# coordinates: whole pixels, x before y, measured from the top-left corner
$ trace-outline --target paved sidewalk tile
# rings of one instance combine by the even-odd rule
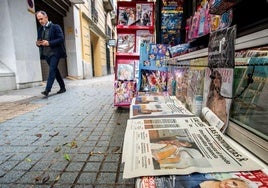
[[[127,120],[129,116],[128,109],[122,108],[117,108],[113,106],[113,75],[112,75],[86,80],[66,80],[67,91],[62,94],[55,94],[59,88],[56,82],[49,98],[44,98],[40,93],[44,86],[22,90],[10,91],[6,93],[0,93],[0,183],[0,187],[96,187],[135,187],[133,179],[122,180],[123,165],[121,163],[123,139]],[[6,99],[9,95],[10,100]]]

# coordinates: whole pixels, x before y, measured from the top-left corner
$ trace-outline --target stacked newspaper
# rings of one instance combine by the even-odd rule
[[[122,161],[124,164],[123,178],[131,178],[143,176],[176,175],[184,175],[196,172],[202,173],[223,172],[260,170],[262,167],[248,156],[228,142],[223,134],[216,128],[203,123],[201,119],[197,117],[180,117],[152,118],[148,117],[147,119],[128,119],[123,148],[123,152]]]
[[[130,106],[130,119],[138,118],[155,117],[170,117],[168,116],[176,117],[187,117],[194,116],[194,114],[189,111],[175,96],[156,96],[151,95],[147,96],[137,96],[135,99],[134,97]]]

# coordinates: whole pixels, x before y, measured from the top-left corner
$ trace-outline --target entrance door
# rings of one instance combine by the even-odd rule
[[[110,61],[110,50],[108,46],[108,44],[106,44],[106,61],[107,73],[108,75],[111,74]]]
[[[91,61],[92,67],[92,76],[95,77],[95,73],[94,64],[94,47],[92,42],[91,45],[91,59],[92,63]]]

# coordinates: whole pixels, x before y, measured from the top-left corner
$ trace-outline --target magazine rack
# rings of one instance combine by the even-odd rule
[[[139,58],[140,54],[140,44],[145,41],[149,43],[154,42],[154,27],[155,29],[154,20],[154,3],[145,1],[118,1],[117,4],[117,43],[116,47],[115,68],[114,96],[114,106],[124,106],[129,107],[133,98],[136,96],[137,90],[136,86],[138,81]]]

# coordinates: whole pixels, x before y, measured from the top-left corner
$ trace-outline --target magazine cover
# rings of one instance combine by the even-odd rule
[[[170,53],[170,55],[172,58],[178,56],[188,53],[189,47],[190,49],[190,45],[189,43],[185,43],[183,44],[179,44],[168,48],[168,49]]]
[[[135,51],[135,34],[129,34],[123,33],[119,33],[117,37],[118,38],[117,41],[117,52],[126,53],[134,53]]]
[[[183,103],[187,102],[186,101],[187,95],[188,81],[189,71],[189,67],[190,61],[184,61],[179,63],[183,66],[177,66],[174,68],[174,72],[176,84],[176,89],[175,93],[177,98]]]
[[[190,40],[198,37],[198,33],[200,18],[200,13],[196,11],[192,18],[191,26],[189,30],[188,36]]]
[[[232,91],[233,91],[233,68],[222,68],[212,69],[206,68],[205,76],[204,81],[204,89],[203,98],[202,113],[204,120],[208,122],[208,124],[217,126],[220,131],[224,132],[228,125],[229,121],[229,117],[231,104],[233,95]],[[214,118],[216,114],[216,119]]]
[[[171,46],[177,45],[181,43],[182,39],[181,34],[181,30],[179,29],[162,29],[160,35],[161,39],[161,43],[170,45]]]
[[[133,7],[119,7],[118,10],[118,25],[128,26],[135,25],[136,21],[136,9]]]
[[[185,1],[181,0],[162,0],[162,6],[163,4],[162,9],[163,10],[181,10],[183,7],[183,2]]]
[[[169,46],[166,44],[150,44],[149,53],[149,60],[160,60],[160,61],[170,57],[170,55],[168,49]],[[156,64],[155,66],[159,67],[160,66]]]
[[[117,80],[134,80],[135,76],[134,73],[135,75],[135,60],[117,60]]]
[[[141,54],[142,53],[140,49],[140,48],[142,44],[145,45],[149,44],[154,43],[155,39],[154,41],[154,35],[152,34],[147,30],[137,30],[136,33],[136,52]],[[148,58],[148,53],[147,55],[147,60]]]
[[[152,70],[140,69],[140,75],[141,75],[139,91],[154,92],[162,92],[167,90],[167,71],[165,70],[162,71],[158,70]]]
[[[233,26],[228,28],[217,31],[212,33],[209,38],[208,51],[208,65],[209,67],[222,68],[234,68],[235,46],[236,30],[236,26]]]
[[[267,183],[268,175],[264,171],[258,170],[256,171],[245,171],[237,172],[215,173],[195,173],[188,175],[174,176],[176,175],[166,176],[152,176],[140,177],[136,179],[136,183],[135,187],[138,188],[193,188],[204,187],[211,188],[215,187],[224,188],[234,188],[232,187],[241,188],[268,188],[268,181]]]
[[[170,96],[175,96],[176,94],[176,82],[174,70],[175,70],[175,66],[169,65],[168,68],[167,83],[167,91]]]
[[[162,10],[161,19],[162,17],[161,22],[162,20],[161,25],[161,29],[181,29],[183,17],[183,13],[179,11],[167,11],[163,12]]]
[[[190,65],[188,77],[187,97],[186,98],[186,107],[197,116],[201,117],[203,98],[203,89],[204,85],[205,69],[208,63],[208,58],[200,58],[196,59],[190,60]]]
[[[232,91],[233,87],[233,78],[235,50],[236,26],[233,26],[228,28],[221,30],[215,32],[210,35],[208,47],[208,68],[206,70],[204,84],[204,89],[202,111],[203,118],[209,124],[216,127],[223,132],[225,131],[228,125],[229,121],[230,108],[231,106],[233,95]]]
[[[151,3],[137,3],[136,6],[136,16],[137,20],[138,20],[136,25],[141,26],[152,26],[153,24],[153,4]]]
[[[116,80],[114,84],[115,91],[114,96],[114,104],[117,105],[128,105],[130,104],[132,100],[135,95],[136,91],[136,83],[134,81],[130,81]]]
[[[139,64],[140,68],[144,66],[144,67],[149,66],[150,66],[149,60],[149,56],[150,44],[152,43],[148,43],[144,42],[146,43],[141,43],[140,46],[140,59],[139,57],[140,62]]]

